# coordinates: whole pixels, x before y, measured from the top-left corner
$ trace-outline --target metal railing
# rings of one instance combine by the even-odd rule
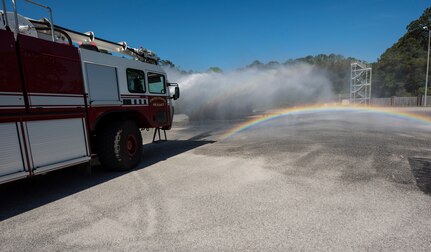
[[[24,0],[27,2],[34,5],[47,9],[49,13],[50,18],[49,22],[50,24],[51,34],[51,38],[53,42],[55,42],[54,31],[54,25],[53,20],[52,9],[48,6],[43,5],[32,0]],[[17,35],[20,31],[20,26],[18,20],[18,14],[17,9],[16,0],[12,0],[13,9],[15,22],[15,30]],[[12,28],[9,26],[9,22],[7,12],[6,1],[2,0],[2,4],[3,8],[5,22],[7,27]]]

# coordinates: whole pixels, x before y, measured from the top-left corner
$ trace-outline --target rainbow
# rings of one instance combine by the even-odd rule
[[[320,104],[318,105],[314,105],[295,107],[277,110],[268,114],[265,114],[257,118],[253,118],[234,127],[226,132],[221,136],[221,140],[227,139],[240,132],[248,129],[265,122],[281,117],[289,115],[293,115],[311,113],[334,112],[365,112],[395,117],[402,119],[412,120],[420,123],[427,124],[431,124],[431,117],[427,116],[421,115],[405,112],[392,108],[377,107],[367,106],[352,106],[330,105],[324,105]]]

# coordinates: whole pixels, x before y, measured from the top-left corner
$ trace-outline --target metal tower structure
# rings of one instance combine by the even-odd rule
[[[370,104],[371,94],[371,86],[372,72],[372,68],[364,64],[359,62],[354,62],[356,63],[351,63],[351,68],[350,91],[350,103],[355,104]]]

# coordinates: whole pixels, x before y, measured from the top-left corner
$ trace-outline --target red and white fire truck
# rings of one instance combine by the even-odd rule
[[[10,5],[13,11],[7,12],[5,0],[2,0],[3,9],[0,13],[0,183],[6,182],[39,174],[66,167],[89,162],[92,157],[97,156],[104,167],[113,170],[129,170],[137,165],[142,156],[142,139],[140,129],[167,130],[171,128],[173,116],[173,100],[179,98],[179,89],[177,84],[167,82],[166,74],[158,63],[159,59],[154,53],[143,48],[130,48],[125,42],[115,43],[95,37],[92,32],[82,33],[70,30],[53,24],[51,8],[29,0],[25,1],[49,10],[50,19],[34,20],[18,15],[15,0]]]

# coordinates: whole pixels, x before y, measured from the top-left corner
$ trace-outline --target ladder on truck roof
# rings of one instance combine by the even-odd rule
[[[126,42],[120,42],[118,43],[99,38],[96,38],[93,32],[89,32],[83,33],[71,30],[57,25],[53,25],[54,31],[59,33],[65,36],[69,44],[73,42],[83,45],[93,46],[97,48],[97,50],[104,50],[108,52],[112,52],[121,54],[133,57],[139,60],[144,62],[153,64],[157,64],[160,58],[153,52],[145,48],[133,48],[128,46]],[[41,32],[45,31],[50,33],[50,24],[49,20],[44,19],[40,20],[28,19],[35,27],[37,31]]]

